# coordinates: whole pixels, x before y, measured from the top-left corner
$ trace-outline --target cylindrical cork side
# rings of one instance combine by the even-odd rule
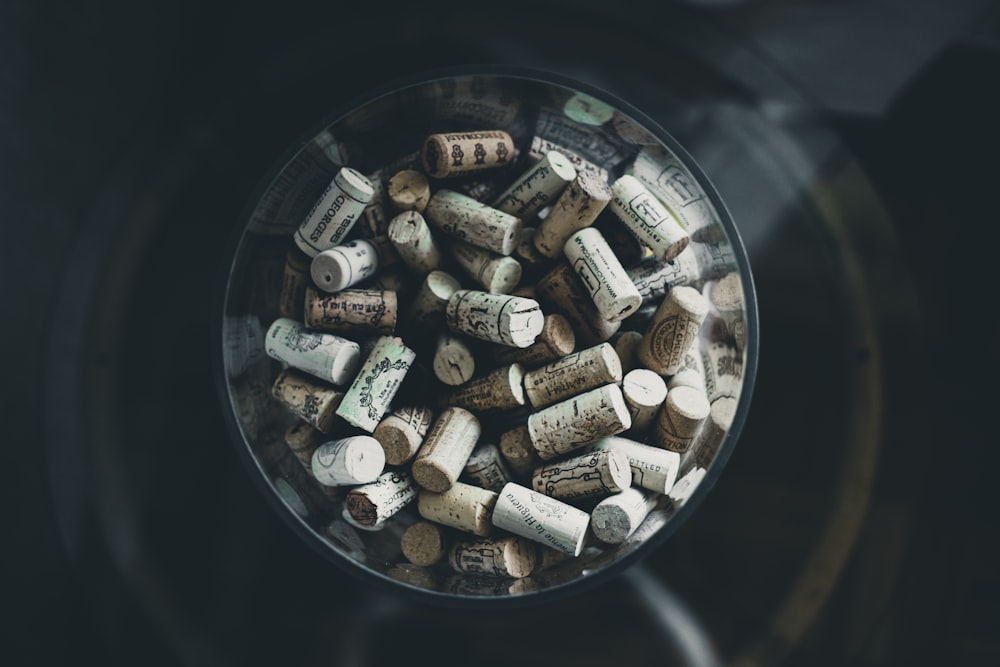
[[[637,358],[643,366],[661,375],[671,375],[680,369],[686,352],[697,343],[699,330],[708,310],[708,302],[696,289],[684,286],[678,286],[669,291],[654,314],[653,319],[637,349]]]
[[[653,435],[658,444],[668,450],[682,453],[688,450],[710,413],[711,405],[702,391],[690,387],[680,386],[669,390],[663,407],[658,417]]]
[[[492,531],[491,514],[497,498],[497,492],[461,482],[456,482],[448,489],[442,492],[434,492],[424,489],[420,491],[418,498],[418,509],[420,516],[429,521],[481,536],[488,536]]]
[[[439,493],[446,491],[456,483],[481,434],[481,424],[474,414],[462,408],[456,407],[450,407],[443,409],[432,426],[411,466],[411,471],[418,484],[425,489]]]
[[[572,353],[576,346],[576,338],[572,328],[566,317],[558,313],[544,314],[542,329],[534,343],[526,348],[519,348],[507,346],[497,347],[494,353],[494,361],[500,364],[519,363],[527,369],[536,368],[563,357]]]

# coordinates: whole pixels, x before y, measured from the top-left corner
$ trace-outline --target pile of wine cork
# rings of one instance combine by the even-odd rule
[[[294,421],[283,440],[306,475],[340,511],[334,519],[366,534],[396,529],[399,563],[481,576],[521,579],[587,551],[613,549],[632,538],[652,511],[669,511],[692,495],[731,424],[739,396],[744,339],[742,285],[736,272],[711,273],[684,223],[641,169],[617,173],[588,165],[577,155],[551,148],[539,153],[537,140],[519,147],[505,129],[489,128],[429,134],[415,153],[367,174],[343,165],[289,240],[280,290],[279,315],[264,327],[263,348],[279,369],[269,394]]]

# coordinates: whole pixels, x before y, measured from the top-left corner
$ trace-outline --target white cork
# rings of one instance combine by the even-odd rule
[[[656,420],[653,438],[660,446],[668,450],[680,453],[687,451],[698,434],[705,420],[709,416],[711,407],[709,402],[703,391],[691,387],[679,386],[669,391],[662,410]]]
[[[527,347],[534,343],[544,325],[544,316],[537,301],[508,295],[495,294],[483,291],[466,289],[454,292],[448,302],[445,313],[447,326],[453,330],[478,339],[515,347]]]
[[[355,487],[347,494],[345,501],[346,508],[352,518],[359,524],[366,527],[371,527],[388,519],[416,499],[419,489],[408,472],[401,470],[389,470],[381,474],[375,481]]]
[[[539,409],[605,384],[620,382],[623,378],[620,360],[612,345],[608,343],[602,343],[567,355],[540,368],[529,371],[524,375],[524,390],[533,408]]]
[[[412,476],[422,488],[437,492],[446,491],[456,483],[481,435],[482,427],[475,415],[467,410],[457,407],[448,407],[441,411],[436,419],[411,465]]]
[[[581,171],[556,200],[543,221],[539,223],[532,237],[532,242],[540,254],[551,259],[561,257],[566,243],[573,234],[592,225],[611,200],[611,190],[604,178],[589,171]]]
[[[419,492],[417,505],[420,516],[429,521],[470,533],[481,536],[489,536],[492,532],[491,515],[497,499],[497,492],[461,482],[455,482],[450,488],[442,492],[435,492],[423,489]]]
[[[679,286],[670,290],[657,308],[637,350],[637,358],[643,366],[662,375],[671,375],[681,368],[685,353],[697,343],[699,330],[708,312],[708,302],[696,289],[686,286]]]
[[[655,421],[668,395],[668,391],[666,383],[662,376],[648,369],[642,368],[637,368],[624,375],[622,382],[622,390],[632,418],[632,426],[630,431],[637,433],[644,433]]]
[[[374,481],[385,470],[385,456],[382,448],[378,441],[370,436],[351,436],[350,437],[324,443],[317,448],[312,457],[311,469],[316,481],[327,486],[340,486],[364,484]]]
[[[395,211],[410,211],[421,212],[425,209],[430,197],[430,187],[426,176],[417,169],[405,169],[395,173],[389,180],[387,186],[387,194]]]
[[[508,294],[518,285],[522,276],[522,266],[516,259],[510,256],[500,255],[454,238],[449,245],[449,252],[458,265],[483,289],[489,292]]]
[[[606,449],[587,452],[542,465],[535,469],[532,476],[532,485],[535,491],[570,503],[599,499],[630,487],[632,480],[631,469],[626,455],[615,449]]]
[[[401,213],[392,218],[388,225],[387,235],[404,264],[415,273],[419,275],[427,274],[441,267],[443,259],[441,250],[424,218],[420,212],[414,210]]]
[[[506,483],[513,480],[513,476],[496,444],[483,442],[477,445],[470,456],[464,469],[464,476],[472,483],[498,493]]]
[[[479,574],[494,578],[507,578],[522,579],[530,575],[535,569],[537,562],[537,550],[535,545],[520,537],[506,536],[476,540],[461,540],[454,543],[448,550],[448,562],[453,570],[460,573]]]
[[[571,326],[566,317],[558,313],[551,313],[544,316],[543,328],[533,344],[525,348],[519,348],[507,346],[496,346],[494,353],[494,362],[502,364],[518,362],[527,369],[536,368],[571,354],[576,346],[576,338]]]
[[[678,453],[641,443],[626,437],[610,436],[596,440],[588,445],[596,450],[613,449],[620,451],[627,457],[632,475],[632,485],[641,487],[660,494],[665,494],[672,488],[678,476],[680,457]]]
[[[460,336],[444,330],[437,338],[434,356],[432,362],[432,369],[436,377],[445,384],[451,386],[457,386],[462,385],[471,380],[475,372],[476,364],[476,358],[466,341]]]
[[[588,292],[602,318],[612,322],[621,321],[636,311],[642,303],[642,298],[637,289],[628,277],[626,271],[599,230],[592,226],[575,233],[567,240],[564,250],[567,259]]]
[[[392,400],[413,363],[415,352],[403,344],[399,337],[380,336],[362,365],[354,381],[345,393],[344,398],[336,414],[349,423],[370,433],[375,429],[389,408]]]
[[[333,428],[336,421],[336,412],[344,397],[344,393],[318,381],[311,375],[290,368],[282,371],[276,378],[271,387],[272,396],[288,410],[319,430],[324,433],[329,433]]]
[[[424,213],[424,217],[433,228],[451,237],[457,238],[500,255],[510,255],[520,242],[521,233],[524,225],[521,219],[493,208],[461,193],[444,188],[435,191]]]
[[[515,363],[500,367],[466,383],[445,399],[447,404],[464,408],[478,414],[512,409],[526,405],[524,382],[525,372],[520,364]]]
[[[609,544],[621,544],[636,531],[657,503],[658,496],[645,489],[633,487],[603,499],[591,511],[591,529],[597,539]]]
[[[310,274],[317,287],[326,292],[337,292],[360,282],[374,275],[379,267],[379,253],[374,243],[363,239],[356,239],[323,251],[315,255],[310,265]]]
[[[390,465],[402,465],[411,460],[418,450],[432,423],[434,414],[430,408],[422,406],[406,406],[394,410],[383,418],[373,432],[372,435],[381,445],[385,455],[386,463]]]
[[[355,170],[348,167],[342,167],[335,176],[294,234],[294,241],[301,250],[310,257],[341,243],[361,216],[374,194],[374,188],[369,179]]]
[[[609,384],[588,391],[542,409],[530,415],[527,421],[528,430],[532,443],[540,458],[550,460],[575,449],[592,440],[626,431],[631,425],[631,419],[620,388],[617,384]]]
[[[493,203],[493,207],[524,220],[530,219],[543,207],[550,204],[577,176],[576,169],[567,157],[556,151],[548,151],[545,156],[516,179]]]
[[[514,156],[514,142],[507,132],[500,130],[483,130],[479,131],[432,134],[424,140],[421,157],[424,171],[433,178],[449,178],[487,169],[493,169],[510,166]]]
[[[611,186],[612,199],[608,207],[641,242],[652,250],[656,257],[665,261],[671,260],[687,247],[690,237],[674,216],[648,190],[643,184],[634,177],[626,174],[618,178]]]
[[[416,331],[432,331],[445,325],[446,307],[452,295],[461,288],[460,282],[451,275],[443,271],[435,270],[426,275],[419,289],[414,297],[413,304],[408,314],[408,324]]]
[[[302,324],[289,318],[278,318],[269,327],[265,336],[265,350],[268,356],[292,367],[303,371],[336,385],[342,385],[352,381],[360,366],[360,346],[355,342],[333,334],[307,330]]]
[[[499,494],[492,516],[493,526],[574,556],[579,556],[582,552],[590,520],[588,513],[562,501],[547,496],[513,482],[504,486]]]

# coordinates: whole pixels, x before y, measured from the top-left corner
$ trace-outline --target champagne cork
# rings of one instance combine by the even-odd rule
[[[448,490],[456,483],[481,434],[481,425],[475,415],[467,410],[457,407],[447,407],[439,414],[412,463],[411,470],[415,481],[423,488],[430,491],[441,492]]]
[[[398,312],[397,292],[373,289],[347,289],[331,294],[324,294],[309,286],[306,291],[304,324],[310,330],[352,335],[393,334],[396,328]]]
[[[626,374],[640,366],[636,357],[636,350],[639,342],[642,338],[642,334],[636,330],[620,331],[614,338],[614,348],[619,357],[622,367],[623,373]]]
[[[637,349],[637,358],[643,366],[662,375],[671,375],[681,367],[684,355],[693,345],[697,344],[699,329],[708,311],[708,303],[696,289],[686,286],[679,286],[670,290],[655,312],[651,323]]]
[[[272,395],[291,412],[324,433],[328,433],[333,429],[336,419],[336,411],[344,397],[344,393],[316,381],[310,375],[291,369],[287,369],[279,373],[272,386]]]
[[[401,537],[400,546],[402,554],[412,564],[429,567],[439,562],[444,558],[448,545],[449,540],[443,527],[429,521],[417,521],[408,526]]]
[[[462,385],[471,380],[475,372],[476,365],[475,356],[469,346],[461,336],[445,331],[438,335],[432,366],[435,376],[443,383],[450,386],[457,386]]]
[[[576,337],[566,317],[558,313],[552,313],[544,315],[542,329],[534,343],[526,348],[521,348],[505,346],[496,346],[494,353],[494,361],[501,364],[514,363],[519,363],[526,368],[535,368],[564,357],[574,351],[576,344]]]
[[[405,376],[412,365],[415,355],[414,351],[404,345],[399,337],[382,336],[378,338],[373,350],[369,353],[355,379],[344,395],[344,399],[336,414],[352,425],[371,433],[382,419]]]
[[[315,451],[312,458],[311,469],[314,477],[321,484],[328,486],[343,486],[364,484],[375,481],[384,470],[385,458],[383,450],[379,442],[371,436],[359,435],[323,443]]]
[[[576,337],[577,344],[584,346],[592,346],[610,339],[621,327],[621,321],[612,322],[603,318],[598,311],[593,301],[577,275],[566,261],[561,261],[536,283],[535,289],[540,302],[550,304],[570,321]]]
[[[566,157],[557,151],[548,151],[541,160],[533,165],[513,182],[493,203],[493,207],[524,220],[532,218],[539,210],[553,201],[577,176],[577,170]]]
[[[672,260],[668,262],[655,258],[645,260],[627,270],[627,275],[639,292],[645,305],[661,300],[672,287],[694,284],[699,275],[699,271],[692,252],[684,251]]]
[[[433,412],[429,407],[415,406],[406,406],[395,410],[383,418],[373,432],[373,436],[382,446],[387,464],[398,466],[409,462],[417,452],[433,421]]]
[[[623,379],[620,361],[612,346],[608,343],[601,344],[572,353],[540,368],[529,371],[524,375],[524,390],[533,408],[539,409],[605,384],[619,382]]]
[[[452,295],[461,288],[460,282],[448,273],[435,269],[427,274],[414,298],[413,304],[408,317],[408,323],[414,332],[423,332],[432,331],[441,327],[445,324],[445,314],[447,305]]]
[[[633,176],[627,174],[618,178],[611,186],[612,198],[608,207],[641,242],[652,250],[655,257],[665,261],[670,261],[686,248],[690,240],[689,235],[676,219],[648,190],[642,183]]]
[[[287,427],[284,436],[284,440],[289,449],[307,472],[312,476],[312,457],[314,452],[326,439],[323,433],[307,422],[299,420]]]
[[[530,575],[535,569],[537,558],[535,545],[520,537],[508,536],[500,538],[476,540],[461,540],[452,545],[448,551],[448,562],[452,569],[460,573],[486,574],[492,577],[521,579]]]
[[[580,171],[574,180],[563,192],[555,202],[545,219],[539,224],[531,240],[540,254],[551,259],[561,258],[566,243],[573,234],[592,225],[611,200],[611,190],[604,178],[589,171]]]
[[[305,293],[309,278],[310,258],[296,248],[290,248],[287,253],[283,276],[281,295],[279,303],[279,316],[301,321],[303,317],[303,308]]]
[[[523,223],[521,219],[488,206],[456,191],[442,188],[435,192],[424,212],[424,217],[433,228],[449,236],[472,244],[500,255],[509,256],[519,243],[523,227]]]
[[[446,399],[448,405],[461,407],[477,413],[505,410],[526,405],[524,385],[525,369],[519,364],[515,363],[495,369],[487,374],[466,383]]]
[[[677,479],[680,463],[680,456],[677,452],[669,451],[624,437],[612,436],[595,440],[589,446],[597,450],[613,449],[621,452],[627,457],[632,476],[632,486],[638,486],[660,494],[665,494],[671,489]]]
[[[441,250],[421,213],[415,210],[401,212],[391,219],[387,232],[388,238],[393,245],[404,264],[416,274],[425,275],[440,268],[443,260]]]
[[[570,237],[563,250],[568,261],[579,277],[602,318],[611,322],[620,321],[634,312],[642,303],[641,295],[628,277],[625,269],[619,261],[599,230],[592,227],[577,232]]]
[[[588,452],[542,465],[535,469],[532,479],[532,485],[535,491],[568,502],[596,499],[630,488],[632,478],[627,456],[618,450],[609,449]]]
[[[632,419],[632,426],[630,431],[636,433],[645,433],[654,422],[668,396],[668,389],[663,377],[648,369],[638,368],[631,371],[624,376],[622,382],[622,391]]]
[[[711,293],[711,301],[717,310],[729,333],[735,342],[737,351],[741,352],[744,348],[746,336],[745,309],[742,284],[738,273],[732,271],[718,281]]]
[[[481,291],[464,289],[455,291],[449,299],[446,309],[446,324],[451,329],[478,339],[514,347],[527,347],[534,343],[544,324],[544,316],[537,301],[506,295],[502,295]]]
[[[670,390],[655,425],[653,437],[660,446],[668,450],[682,453],[688,450],[710,412],[711,407],[708,400],[703,392],[691,387],[679,386]]]
[[[426,207],[431,195],[429,183],[425,175],[417,169],[405,169],[395,173],[389,180],[387,186],[387,194],[393,208],[398,212],[411,211],[421,213]]]
[[[513,479],[512,475],[508,468],[498,447],[492,443],[480,443],[473,451],[468,460],[464,469],[464,476],[478,486],[498,493],[505,484]]]
[[[533,470],[543,462],[532,444],[527,425],[522,425],[503,432],[500,437],[498,446],[501,454],[508,464],[515,477],[515,481],[529,481]]]
[[[497,492],[461,482],[455,482],[450,488],[442,492],[433,492],[423,488],[418,495],[418,513],[426,520],[480,536],[486,536],[492,533],[491,514],[497,499]]]
[[[742,380],[742,355],[736,351],[735,346],[722,342],[702,345],[701,355],[704,369],[705,393],[710,403],[714,403],[719,397],[726,397],[735,398],[739,396]]]
[[[224,361],[228,376],[236,378],[267,357],[265,349],[264,338],[265,333],[258,317],[254,315],[245,315],[241,316],[226,316],[224,320],[223,333],[223,349]]]
[[[609,544],[621,544],[632,535],[657,503],[658,497],[646,489],[633,487],[603,499],[591,510],[591,529],[597,539]]]
[[[481,170],[510,166],[513,157],[514,143],[510,135],[501,129],[469,132],[432,134],[424,140],[422,151],[422,163],[425,172],[433,178],[447,178],[464,175]]]
[[[350,517],[361,526],[372,527],[387,520],[417,498],[418,488],[410,474],[403,470],[389,470],[381,474],[375,481],[355,487],[346,496],[345,505]]]
[[[574,556],[579,556],[583,549],[590,518],[588,513],[559,500],[512,482],[504,486],[499,495],[492,514],[492,522],[495,527]]]
[[[609,384],[588,391],[544,408],[528,417],[527,425],[531,442],[541,459],[550,460],[573,450],[594,439],[617,434],[630,429],[631,419],[620,388],[617,384]]]
[[[333,334],[307,330],[302,324],[288,318],[278,318],[269,327],[265,336],[265,349],[268,356],[290,366],[336,385],[342,385],[352,380],[359,367],[360,361],[360,346],[354,342]]]
[[[354,285],[374,275],[378,271],[380,264],[379,252],[375,244],[366,239],[355,239],[318,253],[312,260],[310,267],[310,274],[315,285],[324,292],[335,293]]]
[[[293,238],[298,247],[311,258],[317,254],[342,242],[360,217],[375,193],[372,183],[363,175],[350,167],[341,167],[321,196],[296,231]]]
[[[468,243],[454,239],[449,245],[450,252],[456,263],[481,287],[488,292],[508,294],[515,288],[521,279],[522,273],[521,264],[513,257],[501,255],[483,249]]]

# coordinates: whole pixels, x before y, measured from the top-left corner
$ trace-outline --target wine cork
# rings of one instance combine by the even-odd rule
[[[627,275],[625,270],[598,229],[591,227],[577,232],[570,237],[565,246],[564,253],[596,306],[598,312],[603,319],[612,322],[620,321],[634,312],[642,303],[641,296]]]
[[[389,180],[387,186],[387,195],[394,209],[399,212],[412,211],[419,213],[425,209],[430,197],[430,187],[426,176],[421,172],[415,169],[407,169],[396,172]]]
[[[507,132],[500,130],[486,130],[469,132],[432,134],[425,139],[422,148],[422,163],[425,172],[433,178],[447,178],[464,175],[477,171],[509,166],[513,158],[514,142]]]
[[[333,429],[336,419],[336,411],[344,397],[344,393],[314,380],[311,376],[293,369],[285,369],[276,378],[272,386],[272,395],[291,412],[324,433],[328,433]]]
[[[326,439],[321,431],[307,422],[299,420],[289,426],[284,433],[284,440],[289,449],[312,478],[312,457],[314,452]]]
[[[323,443],[315,451],[312,458],[311,469],[314,477],[321,484],[328,486],[343,486],[364,484],[375,481],[384,470],[385,464],[385,454],[380,444],[374,437],[359,435]]]
[[[299,321],[303,320],[303,308],[305,296],[305,290],[308,284],[309,277],[310,258],[296,248],[291,248],[287,251],[279,306],[279,316]]]
[[[654,422],[668,396],[668,389],[663,377],[648,369],[642,368],[637,368],[624,375],[622,382],[622,391],[632,419],[631,432],[640,433],[645,433]]]
[[[325,292],[334,293],[356,284],[375,274],[379,267],[377,250],[372,242],[362,239],[356,239],[318,253],[313,259],[310,266],[310,274],[316,286]]]
[[[390,406],[392,400],[415,358],[415,352],[403,344],[401,339],[397,337],[381,336],[365,360],[354,381],[345,393],[343,401],[336,414],[352,425],[372,433]]]
[[[483,291],[463,289],[455,291],[449,299],[445,312],[447,326],[451,329],[478,339],[519,348],[532,345],[544,326],[544,316],[537,301],[506,295],[495,294]]]
[[[480,443],[473,451],[468,460],[464,469],[465,477],[478,486],[498,493],[507,482],[513,481],[513,477],[497,445],[492,443]]]
[[[513,251],[513,256],[519,263],[522,267],[523,271],[533,274],[551,264],[553,260],[539,252],[536,248],[533,241],[534,235],[537,230],[533,227],[522,227],[521,241]]]
[[[491,514],[497,499],[497,492],[458,481],[444,492],[434,492],[423,488],[418,495],[418,513],[426,520],[480,536],[486,536],[492,533]]]
[[[618,178],[611,186],[612,198],[608,207],[639,240],[653,251],[654,256],[664,261],[670,261],[686,248],[690,240],[689,235],[676,219],[649,191],[642,183],[633,176],[627,174]]]
[[[430,408],[421,406],[406,406],[395,410],[383,418],[371,435],[381,444],[387,464],[398,466],[409,462],[417,452],[433,421],[433,412]]]
[[[455,278],[446,272],[435,270],[426,275],[414,298],[413,304],[408,315],[408,323],[413,331],[426,333],[444,326],[446,307],[452,295],[461,288],[460,282]]]
[[[704,477],[707,472],[705,468],[694,467],[680,477],[669,492],[668,496],[676,508],[687,501],[693,494]]]
[[[645,333],[637,349],[637,358],[643,366],[662,375],[671,375],[680,368],[685,353],[697,343],[699,329],[708,311],[708,303],[696,289],[686,286],[678,286],[669,291],[655,312],[651,323]]]
[[[514,476],[514,481],[529,481],[534,468],[543,463],[532,443],[527,425],[522,425],[505,431],[500,435],[498,449],[508,464]]]
[[[632,535],[657,503],[657,496],[645,489],[633,487],[602,499],[591,511],[591,530],[598,539],[609,544],[621,544]]]
[[[424,217],[433,228],[451,237],[456,238],[501,255],[510,255],[519,243],[523,227],[523,223],[521,219],[488,206],[456,191],[442,188],[435,192],[424,212]]]
[[[525,348],[520,348],[505,346],[496,346],[494,353],[494,361],[501,364],[514,363],[519,363],[527,369],[535,368],[564,357],[572,353],[576,346],[576,338],[571,326],[566,317],[558,313],[551,313],[544,316],[542,329],[533,344]]]
[[[345,505],[350,517],[363,527],[372,527],[386,520],[397,513],[416,499],[419,489],[409,473],[403,470],[389,470],[381,474],[375,481],[355,487],[346,496]]]
[[[388,226],[387,235],[404,264],[415,273],[422,275],[427,274],[440,268],[442,264],[443,259],[441,250],[423,216],[417,210],[409,210],[401,213],[392,218]]]
[[[367,175],[375,193],[363,213],[365,236],[374,237],[386,234],[389,222],[394,212],[393,204],[389,197],[388,186],[391,175],[403,170],[420,168],[420,151],[416,150],[401,156],[384,165]]]
[[[624,375],[639,367],[638,361],[636,357],[636,350],[639,342],[642,338],[642,333],[632,330],[627,331],[621,331],[614,337],[613,342],[615,350],[619,357]]]
[[[702,344],[701,354],[704,371],[705,393],[710,403],[714,403],[719,397],[726,397],[735,398],[739,396],[742,380],[742,356],[733,345],[721,342]]]
[[[265,333],[258,317],[254,315],[243,315],[241,316],[225,316],[223,330],[223,351],[225,367],[229,376],[233,378],[240,376],[250,368],[267,357],[265,349],[264,338]]]
[[[693,253],[685,250],[672,260],[668,262],[655,258],[645,260],[627,270],[627,275],[639,292],[645,305],[661,300],[671,288],[683,285],[692,285],[696,282],[699,275],[699,270]]]
[[[630,487],[632,478],[627,456],[618,450],[609,449],[588,452],[542,465],[535,469],[532,478],[532,485],[535,491],[568,502],[597,499],[619,492]]]
[[[535,288],[539,301],[550,305],[569,320],[574,331],[578,345],[592,346],[610,339],[621,328],[621,321],[612,322],[602,317],[580,279],[567,262],[561,261],[536,283]]]
[[[432,369],[436,377],[445,384],[451,386],[457,386],[462,385],[471,380],[475,372],[476,364],[475,356],[469,346],[461,336],[445,331],[438,335],[432,364]]]
[[[524,220],[532,218],[539,210],[553,201],[577,176],[577,170],[566,157],[557,151],[546,152],[544,157],[519,176],[493,203],[493,207]]]
[[[573,234],[592,225],[611,200],[611,191],[605,179],[598,175],[588,171],[580,171],[555,202],[545,219],[538,225],[532,239],[533,244],[540,254],[551,259],[561,258],[566,243]]]
[[[588,513],[559,500],[512,482],[504,486],[499,495],[492,514],[492,522],[495,527],[574,556],[579,556],[583,549],[590,518]]]
[[[265,350],[268,356],[290,366],[336,385],[343,385],[350,381],[358,370],[360,362],[360,347],[357,343],[333,334],[307,330],[303,325],[289,318],[278,318],[269,327],[265,336]]]
[[[691,387],[679,386],[670,390],[657,420],[653,437],[660,446],[668,450],[682,453],[688,450],[710,412],[711,407],[704,393]]]
[[[522,266],[514,257],[500,255],[465,242],[454,239],[449,245],[449,252],[459,266],[481,287],[488,292],[508,294],[515,288],[521,279],[522,273]]]
[[[617,434],[627,430],[631,425],[631,419],[620,388],[617,384],[609,384],[585,392],[542,409],[528,416],[527,425],[531,442],[541,459],[550,460],[573,450],[594,439]]]
[[[382,531],[386,528],[387,522],[385,519],[381,519],[371,526],[367,526],[359,523],[355,520],[346,507],[345,506],[341,513],[342,520],[353,528],[367,532],[378,532]]]
[[[692,236],[710,226],[716,226],[718,217],[710,200],[695,177],[690,172],[688,168],[670,151],[661,146],[651,146],[640,150],[625,172],[640,181]]]
[[[696,439],[688,453],[693,455],[693,461],[687,462],[682,459],[682,470],[685,463],[692,463],[697,466],[707,469],[711,464],[732,424],[738,405],[737,399],[723,396],[712,402],[709,416],[703,424],[703,433]]]
[[[707,394],[705,382],[705,373],[703,357],[700,343],[691,346],[683,357],[680,369],[668,378],[667,382],[668,390],[680,386],[689,386]]]
[[[396,328],[398,313],[398,298],[396,292],[376,289],[347,289],[331,294],[324,294],[312,287],[307,287],[306,292],[305,315],[304,322],[306,327],[312,330],[353,335],[393,334]]]
[[[680,455],[676,452],[641,443],[626,437],[611,436],[598,439],[588,445],[594,449],[599,450],[613,449],[621,452],[627,457],[632,476],[632,485],[644,488],[659,494],[665,494],[672,488],[677,479],[680,463]]]
[[[467,410],[457,407],[448,407],[443,409],[436,419],[412,463],[411,470],[415,481],[423,488],[430,491],[441,492],[448,490],[456,483],[481,434],[481,425],[475,415]]]
[[[486,574],[492,577],[521,579],[528,576],[534,571],[537,561],[536,546],[523,538],[512,536],[507,536],[502,538],[475,540],[461,540],[452,545],[448,551],[448,562],[452,569],[460,573]]]
[[[296,231],[293,238],[298,247],[311,258],[317,254],[342,242],[355,224],[374,195],[374,186],[364,175],[349,167],[342,167],[337,173]]]
[[[495,369],[487,374],[468,382],[446,399],[448,405],[461,407],[477,413],[505,410],[526,405],[523,382],[525,373],[521,364],[514,363]]]
[[[524,391],[533,408],[539,409],[594,388],[610,383],[621,382],[622,372],[620,361],[612,346],[608,343],[601,343],[595,346],[578,351],[565,356],[540,368],[529,371],[524,375]]]
[[[406,528],[401,537],[400,544],[401,552],[409,562],[419,566],[429,567],[439,562],[444,558],[448,545],[449,540],[443,527],[430,521],[417,521]]]
[[[725,325],[728,332],[734,341],[738,352],[742,351],[745,344],[746,334],[745,309],[742,284],[738,273],[731,272],[719,280],[712,291],[710,298]]]
[[[571,149],[564,145],[556,142],[549,138],[536,134],[532,139],[525,158],[528,162],[536,162],[540,160],[550,151],[555,150],[565,156],[576,169],[578,173],[589,172],[606,182],[609,175],[608,170],[585,157],[579,152]]]

